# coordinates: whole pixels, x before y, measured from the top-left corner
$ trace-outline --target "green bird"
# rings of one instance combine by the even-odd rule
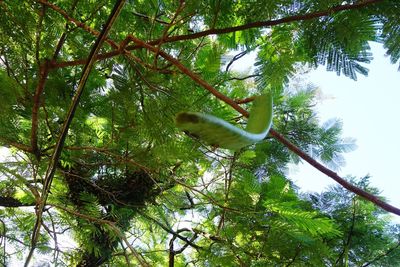
[[[226,121],[217,117],[207,114],[195,112],[184,112],[178,113],[175,119],[176,126],[189,134],[206,142],[207,144],[233,150],[238,150],[246,146],[253,144],[262,140],[266,137],[272,125],[273,105],[273,100],[271,94],[263,94],[255,98],[245,130],[241,129]]]

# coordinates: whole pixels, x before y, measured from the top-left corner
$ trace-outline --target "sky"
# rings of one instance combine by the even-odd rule
[[[346,165],[337,172],[341,177],[350,176],[362,177],[366,175],[371,175],[370,184],[382,191],[381,195],[385,197],[390,204],[400,208],[400,175],[397,169],[400,165],[400,142],[399,138],[400,124],[400,73],[398,69],[399,65],[390,63],[389,57],[385,56],[385,51],[381,44],[375,43],[370,43],[374,59],[368,66],[369,72],[367,77],[358,74],[358,81],[354,81],[344,76],[338,76],[333,72],[327,72],[323,66],[310,72],[308,81],[319,87],[325,99],[316,106],[321,122],[325,121],[331,118],[340,118],[343,123],[343,137],[351,137],[356,139],[357,149],[352,152],[345,153]],[[336,183],[307,164],[304,163],[296,167],[292,166],[290,176],[303,191],[310,191],[321,192],[329,185]],[[396,216],[395,221],[400,223],[400,218]]]
[[[343,137],[350,137],[356,139],[357,148],[351,152],[343,154],[347,164],[336,171],[341,177],[354,176],[360,178],[370,174],[370,184],[380,190],[382,196],[386,198],[387,202],[400,208],[400,175],[396,168],[400,165],[400,138],[400,71],[398,71],[399,63],[391,65],[389,57],[385,56],[385,50],[381,44],[371,42],[370,44],[374,59],[370,63],[365,65],[369,70],[368,76],[358,75],[357,82],[343,75],[339,76],[334,72],[327,72],[325,66],[321,66],[315,70],[311,70],[303,80],[311,83],[318,87],[322,96],[316,107],[321,124],[329,119],[338,118],[343,122]],[[291,165],[289,169],[289,176],[303,192],[322,192],[330,185],[336,185],[335,181],[318,171],[307,163],[303,162],[298,165]],[[255,59],[255,52],[237,61],[233,69],[237,71],[249,72]],[[392,215],[393,221],[400,224],[400,217]]]

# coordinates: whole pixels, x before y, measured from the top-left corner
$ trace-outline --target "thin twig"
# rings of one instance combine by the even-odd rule
[[[295,15],[276,20],[261,21],[237,26],[219,29],[212,29],[192,34],[172,36],[173,37],[166,37],[163,42],[165,43],[178,41],[195,39],[215,34],[221,34],[234,32],[258,27],[261,28],[269,27],[292,22],[299,21],[309,20],[330,15],[342,11],[361,8],[384,1],[385,0],[367,0],[354,4],[342,5],[336,6],[326,10],[309,13],[302,15]],[[55,68],[62,68],[68,66],[84,65],[88,59],[80,59],[78,60],[63,62],[58,62],[51,67]],[[96,60],[104,60],[113,57],[122,53],[122,51],[115,50],[107,53],[101,54],[96,57]],[[134,45],[124,47],[128,51],[140,48],[142,46]],[[156,45],[160,42],[160,38],[148,42],[149,45]],[[80,21],[81,28],[89,32],[94,32],[86,25],[82,25]],[[43,0],[36,0],[42,2],[46,2]]]
[[[112,39],[106,37],[105,41],[111,45],[114,50],[110,52],[108,52],[101,54],[95,56],[95,61],[101,60],[124,54],[128,56],[135,61],[149,69],[158,71],[158,72],[167,74],[171,74],[171,71],[156,68],[144,62],[139,58],[133,55],[127,50],[123,49],[125,48],[122,41],[122,45],[120,45]],[[84,23],[72,17],[64,10],[56,5],[49,2],[45,0],[35,0],[44,5],[49,7],[56,12],[63,16],[67,21],[72,23],[78,27],[97,37],[100,35],[100,32],[90,27]],[[83,59],[66,62],[62,62],[58,63],[55,60],[55,56],[51,62],[47,62],[47,68],[50,69],[67,67],[72,66],[82,65],[87,63],[88,59]],[[64,39],[60,39],[59,44],[56,49],[56,53],[58,53],[61,45],[65,40],[64,34]]]
[[[400,242],[399,240],[395,246],[390,248],[385,252],[379,255],[373,259],[363,264],[361,267],[366,267],[379,260],[382,258],[386,257],[387,256],[397,249],[398,248],[400,247]]]
[[[196,188],[176,179],[172,178],[176,183],[188,189],[201,195],[208,200],[214,205],[220,207],[221,209],[233,212],[242,213],[246,211],[242,210],[241,210],[225,206],[222,204],[218,203],[215,199],[198,189],[196,189]]]
[[[39,55],[40,35],[40,31],[43,18],[46,5],[42,4],[42,9],[39,20],[38,29],[39,32],[36,39],[36,59],[39,66],[39,81],[36,87],[34,98],[34,102],[32,110],[31,131],[31,143],[32,153],[37,157],[35,158],[40,159],[41,153],[38,147],[38,128],[39,124],[38,120],[39,110],[41,103],[40,99],[45,87],[45,84],[49,74],[51,62],[47,60],[41,65]],[[64,32],[60,38],[52,58],[52,63],[56,60],[66,39],[66,32]],[[77,1],[75,1],[72,6],[72,10],[76,8]]]
[[[356,206],[356,199],[354,196],[352,200],[352,205],[353,209],[352,214],[351,225],[348,234],[346,242],[343,246],[342,252],[340,253],[335,263],[335,266],[337,266],[340,260],[341,261],[343,258],[345,253],[347,253],[348,254],[351,241],[353,236],[354,228],[355,227],[357,211]],[[348,263],[346,262],[344,266],[348,266]],[[348,255],[346,255],[346,261],[347,261],[348,257]],[[343,265],[343,264],[344,263],[340,264]]]
[[[60,38],[58,42],[54,53],[52,59],[52,61],[55,61],[57,58],[61,49],[64,44],[65,43],[68,31],[68,23],[66,23],[65,26],[65,30]],[[71,7],[71,11],[72,13],[75,9],[79,0],[74,0]]]
[[[25,144],[20,143],[8,140],[8,139],[1,137],[0,136],[0,141],[2,144],[0,145],[7,147],[14,147],[18,149],[28,153],[32,153],[33,150],[32,150],[31,146],[29,146]]]
[[[170,22],[165,28],[161,37],[160,40],[157,45],[157,49],[160,50],[163,43],[165,39],[168,35],[168,32],[171,27],[176,24],[175,20],[176,20],[178,16],[183,10],[185,6],[185,2],[184,0],[180,0],[179,3],[179,5],[173,17]],[[154,66],[158,66],[157,65],[158,52],[155,52],[154,61]]]
[[[235,153],[231,160],[228,172],[227,173],[225,176],[225,194],[224,205],[227,205],[228,203],[230,190],[232,182],[233,172],[234,167],[237,155],[237,153]],[[219,235],[219,233],[223,227],[225,222],[226,210],[222,210],[220,219],[218,225],[216,234]]]
[[[41,222],[42,222],[43,209],[46,203],[48,195],[61,153],[70,125],[72,121],[85,85],[91,70],[95,62],[95,56],[100,49],[108,33],[119,14],[126,0],[118,0],[115,5],[101,33],[97,39],[90,53],[88,61],[83,70],[83,72],[74,97],[72,101],[64,124],[48,167],[45,178],[42,195],[38,204],[37,202],[36,220],[31,239],[31,248],[25,262],[25,267],[27,267],[33,255],[40,233]]]
[[[182,253],[189,245],[189,243],[185,243],[179,250],[175,250],[174,247],[174,242],[178,236],[174,234],[169,243],[170,246],[169,251],[169,267],[173,267],[175,266],[174,261],[175,263],[175,256]],[[188,232],[192,232],[191,230],[186,228],[182,228],[177,230],[176,233],[179,233],[187,231]],[[197,239],[198,234],[196,233],[195,233],[190,240],[192,242],[196,239]]]
[[[157,17],[153,18],[148,16],[144,14],[139,13],[134,11],[132,11],[132,14],[136,16],[144,19],[150,22],[154,21],[164,25],[168,25],[169,23],[160,19],[156,18]]]
[[[125,249],[122,241],[120,241],[120,245],[121,245],[123,251],[123,255],[125,259],[127,266],[129,267],[131,266],[128,254],[127,255],[126,249]]]
[[[314,167],[331,178],[350,191],[362,197],[389,212],[400,216],[400,209],[385,202],[378,197],[351,184],[331,170],[327,168],[315,160],[275,130],[271,128],[270,133],[271,135],[290,150]],[[241,107],[232,99],[218,91],[199,76],[187,68],[181,63],[179,61],[168,54],[160,50],[159,54],[174,65],[185,74],[219,99],[228,104],[244,116],[248,118],[249,113]],[[129,34],[129,39],[136,43],[136,44],[153,52],[157,52],[156,48]]]
[[[237,60],[238,60],[244,56],[248,53],[248,50],[244,50],[246,51],[243,51],[235,55],[232,59],[227,65],[225,69],[226,72],[228,72],[231,65]]]
[[[72,214],[89,221],[103,224],[108,225],[117,235],[121,240],[123,240],[130,250],[135,257],[141,265],[146,267],[150,266],[143,257],[143,256],[138,253],[129,242],[126,237],[121,231],[115,224],[114,222],[102,219],[100,219],[84,214],[74,211],[56,204],[51,204],[51,206],[52,206],[65,211],[71,214]]]
[[[5,48],[4,48],[0,50],[0,54],[2,55],[0,58],[0,60],[4,65],[6,67],[7,75],[8,76],[13,78],[19,86],[23,89],[25,94],[28,95],[30,95],[30,93],[27,88],[25,82],[25,85],[21,83],[21,82],[11,67],[8,60],[7,53]]]
[[[49,61],[47,60],[42,64],[40,64],[39,69],[39,80],[35,90],[34,98],[33,99],[32,117],[31,136],[31,145],[33,153],[36,157],[38,160],[40,157],[40,152],[38,146],[37,133],[38,135],[38,127],[39,123],[38,120],[39,110],[41,103],[41,96],[43,92],[48,75],[49,71]]]
[[[385,210],[396,215],[400,216],[400,209],[387,203],[378,197],[355,186],[339,176],[338,174],[322,165],[291,142],[282,135],[273,129],[271,129],[270,132],[271,135],[290,150],[299,156],[308,163],[315,168],[321,172],[325,174],[334,180],[348,190],[358,195],[380,207]]]
[[[156,219],[138,210],[138,213],[143,217],[146,219],[151,221],[159,226],[164,230],[169,233],[177,237],[192,247],[196,249],[201,249],[203,248],[197,245],[198,244],[193,243],[194,239],[193,241],[189,240],[185,237],[182,236],[178,233],[161,223]]]
[[[69,147],[65,147],[65,149],[72,150],[86,150],[93,151],[109,155],[118,159],[124,162],[128,162],[137,167],[141,169],[145,172],[147,173],[151,173],[153,171],[148,168],[142,165],[131,159],[121,156],[110,151],[106,148],[93,147],[89,146],[76,147],[72,146],[67,146]]]
[[[74,24],[78,27],[83,29],[88,32],[97,37],[102,33],[98,31],[89,27],[85,24],[69,16],[67,12],[56,5],[53,4],[45,0],[36,0],[37,2],[42,4],[52,9],[63,16],[66,20]],[[106,37],[104,41],[111,45],[114,49],[118,49],[118,44],[112,40]]]
[[[212,29],[204,31],[191,34],[174,36],[165,38],[164,43],[172,42],[195,39],[205,36],[223,34],[246,30],[254,28],[264,28],[297,21],[302,21],[314,19],[320,17],[329,16],[340,11],[356,9],[361,8],[374,4],[385,1],[386,0],[365,0],[353,4],[339,5],[333,7],[325,10],[308,13],[301,15],[296,15],[282,18],[277,20],[259,21],[250,23],[233,27],[229,27],[220,29]],[[148,42],[149,45],[156,45],[161,39],[157,39],[152,41]],[[126,48],[129,50],[138,48],[134,46],[130,46]]]
[[[59,250],[57,235],[58,233],[56,231],[55,223],[51,213],[48,209],[47,212],[47,213],[51,222],[52,227],[52,231],[49,232],[49,234],[53,233],[54,247],[55,247],[54,256],[54,262],[55,266],[57,266],[58,256],[59,258],[59,253],[58,248]]]

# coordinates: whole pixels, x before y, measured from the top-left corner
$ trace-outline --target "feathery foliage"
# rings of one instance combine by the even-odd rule
[[[179,131],[174,124],[174,116],[182,110],[209,113],[243,128],[247,120],[231,108],[227,97],[237,100],[248,111],[252,95],[272,93],[274,101],[273,127],[285,136],[296,146],[333,169],[344,165],[343,154],[355,148],[354,140],[342,137],[340,120],[320,122],[314,109],[317,102],[317,89],[305,82],[291,85],[291,81],[309,69],[325,64],[327,70],[356,80],[358,75],[368,75],[367,65],[371,59],[368,42],[382,42],[394,64],[400,59],[400,8],[397,1],[324,1],[318,0],[230,1],[218,0],[196,1],[126,1],[99,52],[83,91],[58,160],[54,177],[49,184],[49,168],[57,151],[56,144],[64,127],[92,46],[106,24],[114,4],[109,1],[55,0],[16,1],[0,0],[0,146],[5,147],[0,164],[0,261],[5,266],[31,262],[28,253],[32,252],[35,265],[45,261],[55,266],[366,266],[391,266],[400,259],[398,227],[390,224],[382,210],[336,186],[320,194],[301,195],[286,172],[290,163],[300,163],[300,157],[276,139],[270,137],[235,152],[209,146]],[[243,73],[232,70],[242,56],[251,52],[257,53],[254,71]],[[379,194],[365,179],[353,182],[368,191]],[[31,234],[36,230],[40,234],[37,241]],[[43,211],[37,209],[45,202]]]

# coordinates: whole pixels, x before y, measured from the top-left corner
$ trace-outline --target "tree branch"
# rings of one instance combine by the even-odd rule
[[[295,254],[291,259],[287,265],[284,267],[288,267],[292,265],[295,261],[299,255],[301,251],[301,245],[298,245],[296,248]]]
[[[195,240],[189,240],[185,237],[182,236],[177,232],[169,228],[152,217],[140,211],[137,212],[146,219],[151,221],[159,226],[164,230],[172,235],[177,237],[194,248],[197,249],[201,249],[203,248],[199,246],[192,242]]]
[[[248,116],[248,112],[241,107],[233,100],[218,91],[199,76],[191,71],[187,68],[178,60],[161,50],[159,50],[155,47],[129,34],[126,38],[134,42],[139,46],[148,49],[154,53],[158,52],[161,56],[170,62],[177,67],[180,71],[188,76],[193,80],[211,93],[219,99],[232,106],[234,109],[243,114],[247,114],[244,116]]]
[[[175,250],[174,247],[174,242],[178,236],[174,234],[169,243],[170,248],[169,249],[169,267],[174,267],[175,265],[175,256],[182,253],[189,245],[189,243],[185,243],[179,250]],[[182,228],[177,230],[176,233],[180,233],[185,231],[189,232],[193,232],[191,230],[186,228]],[[192,243],[196,238],[197,240],[197,233],[195,233],[190,240]]]
[[[61,49],[64,44],[65,43],[68,31],[68,23],[66,23],[65,26],[65,31],[60,38],[58,42],[54,53],[52,59],[52,61],[55,61],[57,58]],[[77,5],[79,0],[74,0],[71,7],[71,11],[72,13],[75,9]]]
[[[49,61],[46,60],[44,63],[39,66],[39,80],[35,90],[33,101],[31,129],[31,145],[33,154],[35,155],[38,160],[40,157],[40,152],[38,148],[38,142],[37,138],[38,128],[38,117],[40,105],[40,99],[44,89],[45,83],[47,79],[49,71]]]
[[[37,2],[47,6],[63,16],[66,20],[72,23],[78,27],[83,29],[93,35],[98,37],[101,33],[98,31],[94,29],[90,28],[90,27],[74,18],[70,17],[66,11],[55,5],[45,0],[36,0]],[[109,44],[115,49],[118,49],[118,44],[112,40],[106,37],[104,40]]]
[[[315,160],[287,139],[282,135],[273,129],[271,129],[270,132],[271,135],[290,150],[299,156],[308,163],[312,166],[318,170],[331,178],[348,190],[375,204],[376,205],[389,212],[400,216],[400,209],[385,202],[378,197],[355,186],[348,182],[333,171],[327,168]]]
[[[41,105],[40,100],[42,94],[44,90],[45,84],[49,74],[51,62],[55,61],[65,41],[66,37],[66,31],[62,34],[57,45],[51,61],[47,60],[41,65],[39,55],[40,35],[40,31],[41,27],[38,26],[38,29],[39,33],[37,37],[36,46],[36,59],[39,66],[39,81],[36,87],[34,97],[34,101],[32,110],[31,131],[31,148],[32,152],[38,160],[40,158],[41,154],[38,147],[38,142],[37,138],[38,130],[38,117],[39,109]],[[42,3],[42,10],[40,14],[40,26],[42,22],[46,5]],[[72,10],[74,10],[77,4],[77,0],[72,4]]]
[[[154,21],[164,25],[169,25],[169,23],[160,19],[156,18],[157,17],[153,18],[148,16],[144,14],[143,14],[133,11],[132,14],[138,17],[145,19],[145,20],[150,22]]]
[[[345,266],[349,265],[348,264],[347,260],[348,258],[349,247],[353,236],[354,228],[356,220],[356,198],[353,197],[352,202],[353,206],[352,219],[350,228],[348,234],[346,242],[343,247],[342,251],[338,257],[335,263],[336,267],[338,265],[339,261],[343,260],[343,257],[346,252],[346,261]],[[343,265],[343,263],[340,264]]]
[[[261,75],[259,74],[251,74],[253,75],[249,75],[242,77],[233,77],[226,80],[227,81],[238,80],[240,81],[252,78],[258,77]]]
[[[153,171],[148,168],[138,163],[133,160],[119,155],[112,152],[105,148],[93,147],[83,146],[85,147],[79,147],[67,146],[69,147],[65,147],[65,149],[72,150],[86,150],[93,151],[105,154],[113,157],[124,162],[128,162],[137,167],[141,169],[145,172],[147,173],[151,173]]]
[[[113,51],[98,55],[95,56],[95,61],[102,60],[113,57],[119,55],[124,54],[135,61],[149,69],[157,71],[162,73],[166,73],[171,74],[168,70],[159,69],[148,64],[144,62],[139,58],[131,54],[128,50],[124,49],[124,44],[120,45],[116,42],[111,39],[107,38],[104,40],[111,45],[114,49]],[[66,11],[55,5],[44,0],[35,0],[49,7],[63,16],[67,21],[71,22],[80,28],[97,37],[100,35],[100,32],[88,26],[84,23],[68,15]],[[47,70],[57,68],[61,68],[70,66],[74,66],[86,64],[88,61],[88,59],[80,59],[71,61],[55,63],[56,55],[59,51],[60,47],[65,40],[65,36],[63,35],[58,44],[55,55],[51,61],[47,63]],[[73,8],[74,10],[75,5],[74,3]],[[47,72],[46,77],[47,77]]]
[[[390,248],[385,252],[379,255],[370,261],[366,263],[365,263],[360,267],[366,267],[379,260],[382,258],[387,256],[398,248],[400,247],[400,241],[398,241],[398,242],[394,247]]]
[[[143,256],[138,253],[129,242],[125,236],[117,226],[116,227],[114,222],[102,219],[100,219],[84,214],[77,212],[61,206],[59,205],[54,204],[50,205],[52,206],[65,211],[78,217],[82,218],[91,222],[94,222],[108,225],[115,233],[118,237],[122,239],[129,248],[132,253],[141,265],[146,267],[150,266],[143,257]]]
[[[160,40],[157,45],[157,49],[159,49],[160,50],[163,43],[168,34],[169,29],[173,26],[176,25],[177,22],[175,21],[180,13],[182,12],[185,6],[185,1],[181,0],[179,1],[179,5],[176,11],[175,12],[173,17],[170,22],[165,28],[163,31],[162,36],[160,39]],[[157,66],[157,64],[158,52],[155,53],[154,61],[154,65]]]
[[[337,182],[345,188],[371,202],[389,212],[400,216],[400,209],[385,202],[378,197],[355,186],[345,180],[332,171],[321,164],[308,155],[278,132],[271,128],[270,133],[274,138],[311,165]],[[205,81],[199,76],[191,71],[176,59],[164,52],[160,50],[159,54],[174,65],[185,74],[219,99],[228,104],[233,108],[246,117],[248,117],[249,113],[237,104],[234,100],[219,92]],[[155,53],[158,49],[131,35],[127,37],[138,45]]]
[[[297,21],[301,21],[314,19],[319,17],[328,16],[334,13],[346,10],[357,9],[384,1],[385,0],[365,0],[353,4],[339,5],[322,11],[318,11],[301,15],[297,15],[286,17],[281,19],[255,22],[250,23],[233,27],[229,27],[220,29],[212,29],[204,31],[191,34],[168,37],[164,39],[164,43],[195,39],[205,36],[222,34],[229,33],[246,30],[254,28],[264,28]],[[160,38],[152,41],[148,42],[149,45],[155,45],[160,42]],[[129,50],[136,49],[138,46],[128,46],[127,49]]]
[[[115,5],[101,33],[98,37],[90,53],[88,62],[85,66],[74,97],[72,101],[64,124],[48,167],[46,173],[42,195],[38,204],[37,202],[37,208],[36,220],[31,239],[31,248],[29,253],[25,262],[25,267],[27,267],[33,255],[40,233],[40,229],[44,207],[46,203],[48,195],[55,172],[68,131],[78,105],[79,101],[91,70],[95,62],[95,56],[100,49],[108,33],[119,14],[126,0],[118,0]]]
[[[33,203],[23,203],[19,200],[12,197],[4,196],[0,196],[0,206],[5,207],[23,207],[34,206],[37,204]]]
[[[341,5],[323,11],[319,11],[302,15],[291,16],[276,20],[262,21],[231,27],[219,29],[213,29],[191,34],[166,37],[163,41],[163,43],[174,42],[178,41],[195,39],[206,36],[216,34],[221,34],[228,33],[260,27],[261,28],[269,27],[291,22],[315,19],[316,18],[325,16],[342,11],[360,8],[384,1],[385,0],[367,0],[355,4]],[[59,62],[51,66],[54,68],[60,68],[70,66],[82,65],[86,63],[87,59],[81,59],[67,62]],[[121,54],[121,50],[101,54],[96,57],[96,60],[104,60],[115,56]],[[68,17],[72,20],[80,24],[81,28],[93,34],[95,33],[94,30],[75,19]],[[134,50],[139,48],[142,46],[134,45],[126,46],[125,51]],[[158,38],[147,43],[150,45],[156,45],[161,42],[161,38]],[[46,0],[36,0],[44,3]],[[61,10],[58,6],[55,10]]]
[[[254,96],[252,97],[247,97],[249,98],[235,100],[236,103],[239,104],[243,104],[248,103],[254,101],[255,97]]]
[[[11,146],[28,153],[32,153],[33,151],[31,147],[31,146],[16,142],[8,140],[2,137],[0,137],[0,142],[4,143],[2,145],[2,146],[7,147]]]
[[[244,56],[248,53],[248,50],[244,50],[246,51],[243,51],[235,55],[232,59],[227,65],[225,69],[226,73],[227,71],[228,73],[229,69],[234,62],[238,60]]]
[[[61,68],[75,66],[83,65],[87,63],[87,58],[83,58],[85,59],[79,59],[70,61],[58,62],[52,62],[50,67],[53,69],[56,68]],[[104,60],[116,56],[121,55],[123,52],[119,50],[115,50],[101,54],[96,55],[95,58],[96,61]]]

